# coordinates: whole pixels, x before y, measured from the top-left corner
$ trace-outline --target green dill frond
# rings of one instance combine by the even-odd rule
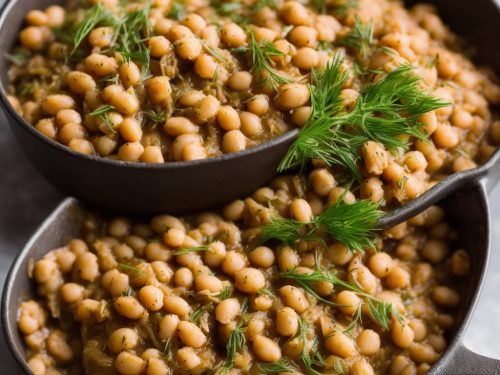
[[[322,240],[326,234],[340,242],[353,251],[357,251],[361,252],[365,249],[373,246],[372,239],[376,230],[377,221],[381,218],[383,214],[378,208],[377,204],[367,200],[358,200],[351,204],[347,204],[342,196],[338,201],[330,206],[320,215],[315,217],[308,223],[301,222],[293,219],[289,219],[278,217],[273,219],[261,228],[261,239],[263,243],[267,242],[273,239],[289,245],[293,244],[300,240]]]
[[[226,346],[227,358],[217,370],[215,373],[219,375],[228,373],[230,369],[234,368],[234,361],[236,354],[241,351],[246,342],[245,331],[240,322],[231,332]]]
[[[421,129],[422,124],[418,123],[418,117],[428,112],[450,105],[440,99],[424,92],[421,86],[421,78],[415,74],[414,67],[407,63],[400,66],[389,73],[377,83],[366,86],[359,97],[354,110],[350,113],[348,121],[352,126],[355,132],[369,140],[379,141],[388,149],[394,149],[399,147],[406,148],[408,143],[400,135],[406,135],[425,140],[427,136]]]
[[[346,78],[346,73],[341,71],[343,59],[339,54],[322,70],[312,70],[312,82],[310,86],[312,112],[308,121],[301,130],[297,138],[290,148],[278,167],[279,173],[290,169],[297,168],[303,170],[310,159],[319,159],[330,165],[341,165],[350,170],[352,174],[361,179],[356,163],[357,156],[349,139],[345,140],[341,137],[341,133],[335,132],[343,122],[342,117],[337,115],[342,108],[341,90]]]
[[[389,73],[378,82],[365,87],[351,112],[341,112],[340,90],[344,78],[340,71],[341,58],[337,58],[334,64],[329,65],[323,73],[313,73],[314,82],[310,85],[312,114],[278,167],[279,173],[294,168],[304,169],[310,159],[318,159],[329,165],[339,165],[349,171],[358,181],[362,180],[358,167],[360,149],[365,142],[371,140],[382,143],[389,150],[408,147],[408,137],[425,140],[428,136],[421,130],[422,124],[417,120],[421,115],[449,104],[425,92],[421,85],[421,79],[414,71],[414,67],[405,63]]]
[[[132,288],[129,287],[126,291],[123,291],[119,294],[122,296],[131,296],[133,295],[133,291]]]
[[[141,79],[144,80],[148,78],[149,74],[150,54],[150,50],[144,43],[152,33],[152,25],[149,19],[149,13],[152,5],[148,0],[142,8],[126,13],[124,17],[120,19],[114,31],[113,44],[117,50],[126,61],[132,60],[139,63],[141,67]]]
[[[291,82],[291,79],[281,74],[274,68],[274,64],[271,57],[277,57],[282,56],[285,54],[268,41],[257,42],[255,38],[254,33],[250,30],[250,39],[249,46],[244,49],[250,51],[252,62],[252,66],[251,70],[257,75],[262,78],[260,84],[263,86],[268,86],[274,89],[283,84]]]
[[[300,361],[305,369],[306,369],[308,374],[317,375],[324,375],[318,371],[313,367],[323,367],[324,363],[324,359],[318,349],[318,341],[316,337],[315,337],[312,345],[309,345],[307,336],[307,332],[309,328],[309,325],[303,317],[299,317],[299,328],[296,337],[302,341],[302,350],[299,357]]]
[[[349,10],[352,9],[356,9],[358,6],[358,0],[333,0],[332,5],[331,3],[333,13],[338,16],[342,16],[346,15]]]
[[[142,112],[144,118],[149,120],[155,124],[161,124],[165,123],[166,119],[166,114],[165,110],[163,110],[155,111],[154,109],[150,109]]]
[[[71,35],[70,39],[72,43],[72,48],[69,54],[69,57],[72,57],[85,39],[92,30],[99,25],[113,25],[116,21],[114,17],[110,11],[103,7],[101,3],[98,3],[88,10],[85,16],[78,25],[74,31]]]
[[[96,110],[95,110],[89,113],[88,115],[92,117],[97,117],[103,121],[107,126],[110,130],[111,132],[116,133],[116,131],[108,116],[108,112],[116,110],[114,106],[107,104],[99,106]]]
[[[299,239],[303,237],[299,232],[300,230],[304,228],[304,223],[293,219],[289,219],[278,217],[274,218],[268,223],[261,228],[261,238],[262,244],[274,239],[289,245],[295,243]]]
[[[18,66],[22,66],[26,64],[32,53],[25,49],[16,49],[14,52],[10,53],[6,53],[5,56],[8,61],[14,65]]]
[[[203,40],[201,40],[202,45],[207,52],[220,62],[224,63],[228,61],[227,60],[223,55],[220,50],[220,49],[209,46],[207,42]]]
[[[33,93],[35,86],[33,83],[23,82],[16,88],[16,94],[20,99],[24,99]]]
[[[289,359],[281,358],[279,361],[270,363],[259,363],[258,367],[261,372],[265,374],[270,374],[289,373],[293,373],[297,370],[297,366]]]
[[[314,287],[316,283],[324,281],[342,289],[352,291],[364,299],[369,308],[373,319],[387,331],[390,327],[391,318],[395,316],[398,320],[402,321],[403,319],[392,303],[385,302],[363,291],[359,286],[343,280],[338,277],[331,271],[322,269],[319,264],[316,264],[316,268],[312,271],[308,273],[300,273],[295,269],[280,273],[279,276],[283,278],[289,279],[294,281],[308,293],[325,303],[332,305],[339,305],[331,301],[322,298],[315,292]],[[361,308],[359,308],[346,331],[352,330],[359,321],[360,323],[362,317],[361,312]]]
[[[190,318],[191,322],[198,324],[200,320],[206,312],[203,308],[199,307],[191,313]]]
[[[145,48],[141,46],[137,50],[133,51],[121,51],[120,53],[122,57],[126,62],[133,61],[140,64],[141,70],[141,80],[143,81],[147,80],[151,76],[149,68],[150,66],[150,61],[151,51],[149,47]]]
[[[198,246],[187,248],[182,248],[177,250],[172,253],[175,257],[176,256],[193,252],[198,252],[207,251],[208,249],[208,245],[200,245],[202,246]]]
[[[341,94],[342,88],[345,83],[347,76],[346,72],[342,72],[341,70],[343,59],[341,55],[337,54],[332,61],[328,63],[324,69],[312,69],[312,84],[310,85],[312,116],[314,118],[318,118],[324,115],[335,116],[342,108],[342,101]]]
[[[88,115],[94,117],[98,117],[103,115],[110,111],[114,111],[115,109],[115,107],[111,105],[107,104],[99,106],[96,110],[95,110],[89,113]]]
[[[162,358],[164,359],[167,364],[172,365],[174,362],[174,357],[172,347],[172,341],[169,337],[169,339],[165,340],[163,349],[161,353]]]
[[[134,265],[129,263],[118,263],[118,268],[125,272],[128,275],[132,276],[133,278],[145,276],[144,271],[140,269]]]
[[[270,288],[266,287],[267,288],[263,288],[257,293],[260,295],[265,295],[274,298],[276,298],[276,295]]]
[[[184,2],[183,1],[175,0],[177,1],[173,1],[172,6],[169,13],[168,14],[168,18],[170,18],[176,20],[181,20],[186,17],[187,11],[186,6]]]
[[[325,14],[327,9],[326,10],[327,1],[325,0],[311,0],[310,3],[313,8],[314,9],[315,9],[317,13],[321,14]]]
[[[313,220],[314,224],[319,226],[323,226],[330,235],[351,250],[361,252],[365,249],[373,246],[372,239],[375,233],[377,221],[383,216],[383,212],[379,210],[378,204],[367,200],[358,200],[351,204],[346,203],[342,196],[338,201],[330,206],[320,215]]]
[[[339,43],[343,46],[348,47],[359,52],[360,56],[364,58],[367,58],[370,52],[373,42],[373,25],[371,21],[367,23],[363,23],[360,18],[356,16],[354,25],[350,31],[341,39]]]
[[[217,296],[221,301],[226,299],[230,298],[233,292],[233,289],[231,285],[228,285],[223,288],[223,289]]]

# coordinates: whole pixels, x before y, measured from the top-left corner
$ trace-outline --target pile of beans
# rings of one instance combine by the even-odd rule
[[[145,77],[137,60],[128,60],[113,50],[113,26],[96,26],[83,41],[77,58],[66,60],[72,44],[61,36],[60,28],[81,18],[84,11],[81,5],[67,7],[51,6],[44,10],[32,10],[26,16],[27,26],[19,33],[20,50],[29,57],[11,68],[10,101],[17,111],[42,134],[78,152],[131,162],[157,163],[207,158],[240,151],[265,141],[307,121],[311,111],[307,85],[313,68],[320,69],[340,53],[345,56],[343,69],[349,75],[341,94],[346,108],[352,107],[362,87],[404,63],[412,64],[421,78],[423,88],[452,104],[420,117],[432,142],[410,139],[410,150],[386,150],[380,143],[370,142],[363,147],[360,164],[367,181],[366,194],[380,194],[382,187],[407,186],[394,194],[399,201],[411,199],[425,191],[444,175],[474,167],[488,158],[495,149],[491,144],[500,142],[500,121],[494,121],[489,105],[500,103],[500,91],[491,72],[477,69],[459,50],[457,39],[444,25],[431,6],[418,5],[408,12],[399,2],[387,0],[359,0],[356,7],[340,13],[336,7],[327,6],[325,14],[318,14],[313,7],[294,0],[280,1],[264,6],[258,2],[245,2],[247,27],[234,22],[222,8],[231,3],[188,0],[183,2],[188,14],[179,15],[171,10],[179,5],[169,0],[153,0],[149,15],[152,31],[145,38],[143,46],[149,48],[150,67]],[[291,81],[274,87],[261,85],[263,72],[257,72],[250,56],[237,50],[249,46],[251,33],[257,42],[269,42],[283,55],[271,56],[270,63],[273,70]],[[354,27],[356,20],[373,25],[374,39],[366,54],[340,45],[339,41]],[[117,0],[89,0],[90,5],[100,4],[120,18],[125,13],[144,6],[142,2],[129,1],[125,7]],[[104,105],[112,106],[105,117],[88,115]],[[361,65],[375,74],[358,71]]]
[[[292,246],[258,240],[262,225],[275,215],[309,221],[311,213],[319,214],[332,198],[318,196],[304,181],[292,176],[282,176],[244,200],[233,201],[218,212],[208,212],[184,219],[162,214],[142,223],[123,217],[108,219],[89,213],[83,223],[82,235],[33,262],[29,272],[37,286],[38,298],[20,304],[18,325],[28,349],[28,364],[35,375],[56,374],[97,374],[150,375],[218,373],[227,359],[227,342],[236,330],[243,334],[243,344],[237,348],[227,373],[235,375],[273,373],[265,365],[288,364],[292,370],[281,374],[310,374],[301,357],[304,348],[312,348],[323,359],[312,366],[317,372],[361,375],[382,374],[425,374],[447,348],[447,332],[455,327],[460,296],[456,289],[470,273],[469,253],[461,248],[457,232],[446,222],[444,209],[434,205],[421,214],[380,234],[373,248],[355,254],[336,241],[300,240]],[[368,308],[366,297],[351,290],[322,281],[311,284],[316,296],[281,273],[292,270],[306,275],[318,267],[327,270],[346,282],[357,285],[363,292],[392,305],[394,309],[386,330],[376,321]],[[358,312],[363,318],[351,325]]]

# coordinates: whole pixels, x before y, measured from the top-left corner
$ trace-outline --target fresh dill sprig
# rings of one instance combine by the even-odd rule
[[[302,350],[300,354],[299,358],[302,364],[306,369],[308,374],[317,375],[324,375],[318,371],[313,367],[322,367],[324,363],[324,359],[318,349],[318,341],[316,337],[315,338],[312,346],[309,345],[307,335],[307,331],[309,327],[308,323],[304,318],[300,317],[299,320],[299,328],[297,333],[297,337],[302,341]]]
[[[342,197],[329,207],[320,215],[315,217],[308,223],[302,222],[292,219],[287,219],[278,217],[273,219],[261,229],[261,236],[263,243],[273,239],[278,240],[283,243],[291,245],[300,240],[315,240],[323,238],[325,228],[326,233],[342,243],[351,250],[361,252],[365,249],[373,246],[372,239],[376,230],[376,224],[382,213],[378,208],[377,204],[367,200],[358,200],[351,204],[347,204]]]
[[[126,273],[131,275],[133,277],[140,277],[145,275],[144,272],[144,271],[133,265],[128,263],[118,263],[118,267]]]
[[[176,20],[181,20],[186,17],[187,11],[186,6],[183,1],[175,0],[177,1],[173,1],[172,6],[168,15],[168,19],[169,18]]]
[[[258,294],[260,295],[264,295],[275,298],[276,296],[276,294],[268,287],[266,287],[259,290]]]
[[[246,338],[245,336],[244,329],[241,322],[231,331],[226,347],[227,356],[226,359],[218,369],[217,368],[216,374],[220,375],[223,374],[227,374],[234,366],[234,360],[237,353],[241,351],[246,342]]]
[[[186,248],[182,248],[177,250],[172,253],[175,257],[176,256],[193,252],[200,252],[209,250],[207,245],[200,245],[202,246],[198,246]]]
[[[223,62],[227,62],[226,58],[224,57],[218,48],[216,48],[209,46],[207,42],[203,40],[201,40],[202,45],[207,52],[220,62],[225,63]]]
[[[165,110],[155,111],[154,109],[150,109],[142,112],[143,115],[145,119],[148,119],[155,124],[161,124],[165,123],[166,119],[166,114]]]
[[[376,222],[384,215],[378,208],[378,204],[368,200],[358,200],[351,204],[346,203],[343,196],[328,208],[320,215],[314,219],[314,224],[320,227],[324,227],[331,236],[342,243],[352,251],[362,251],[373,246],[372,239],[376,231]]]
[[[363,58],[367,58],[369,54],[371,47],[373,43],[373,25],[371,21],[367,23],[363,23],[360,18],[356,16],[354,24],[352,28],[340,41],[340,45],[348,47],[359,52],[360,56]]]
[[[24,99],[33,93],[35,86],[33,83],[30,83],[24,82],[18,86],[16,90],[16,94],[20,99]]]
[[[110,120],[108,114],[108,112],[116,110],[114,106],[107,104],[103,105],[102,105],[92,112],[91,111],[88,115],[92,117],[97,117],[100,119],[107,125],[111,132],[116,133],[116,131],[113,126],[113,125]]]
[[[290,373],[294,373],[296,370],[296,366],[290,361],[292,360],[282,358],[279,361],[270,363],[259,363],[258,367],[260,371],[261,371],[265,374],[269,374]]]
[[[285,244],[293,244],[299,239],[310,239],[309,232],[303,234],[305,227],[305,223],[297,220],[277,217],[272,219],[269,223],[261,227],[261,240],[263,244],[271,240],[277,240]]]
[[[333,9],[332,10],[333,13],[338,16],[344,16],[350,9],[354,9],[358,7],[358,0],[334,0],[331,5]]]
[[[228,285],[223,288],[223,289],[217,296],[221,301],[227,299],[232,295],[233,289],[231,285]]]
[[[305,168],[309,159],[320,159],[328,165],[339,165],[344,167],[360,182],[361,178],[357,165],[361,146],[370,139],[382,143],[387,149],[408,148],[408,142],[403,135],[426,140],[426,135],[421,129],[422,124],[417,120],[421,115],[449,104],[423,91],[420,84],[421,78],[415,74],[414,67],[409,64],[403,64],[386,75],[376,83],[364,87],[352,111],[344,112],[339,106],[340,96],[339,85],[343,84],[345,77],[341,73],[341,62],[327,65],[321,77],[321,81],[317,81],[318,73],[313,74],[314,81],[311,85],[311,94],[312,114],[277,169],[281,172],[296,167]],[[323,98],[320,94],[324,92],[330,92]],[[321,86],[321,91],[315,88]]]
[[[280,277],[293,280],[306,291],[315,297],[328,304],[336,304],[318,296],[314,289],[314,285],[318,282],[327,282],[333,285],[353,292],[365,299],[365,302],[368,306],[373,319],[379,323],[384,329],[389,330],[392,315],[401,320],[402,319],[399,313],[392,303],[385,302],[365,292],[358,286],[343,280],[330,271],[321,269],[318,263],[315,269],[309,273],[300,273],[295,269],[280,273]],[[361,312],[357,318],[353,318],[356,322],[361,319]]]
[[[102,24],[114,24],[116,21],[114,17],[101,3],[98,3],[91,8],[82,20],[78,25],[76,29],[72,34],[70,39],[72,42],[72,48],[69,54],[69,57],[72,57],[79,48],[82,43],[88,35],[97,25]]]
[[[193,323],[198,324],[200,320],[205,313],[206,311],[202,308],[200,307],[195,310],[194,310],[190,316],[190,319]]]
[[[285,56],[283,52],[275,47],[272,43],[266,40],[258,42],[255,38],[253,31],[250,31],[250,41],[248,46],[244,46],[233,50],[235,52],[249,52],[251,56],[251,60],[252,64],[251,71],[260,77],[260,85],[271,87],[274,89],[283,84],[291,82],[291,79],[278,72],[274,67],[273,57]]]
[[[312,85],[310,85],[311,105],[313,111],[312,116],[314,118],[318,118],[324,115],[333,116],[337,114],[342,108],[341,91],[347,77],[347,73],[341,71],[343,59],[338,53],[331,62],[328,63],[325,69],[319,70],[314,69],[312,72]]]
[[[315,9],[317,13],[322,14],[326,13],[327,7],[327,1],[325,0],[311,0],[310,3],[313,8],[314,9]]]
[[[162,352],[161,351],[161,356],[164,358],[167,363],[167,364],[172,365],[174,362],[174,358],[172,348],[172,339],[170,338],[166,340],[165,341],[164,346]]]
[[[335,136],[332,129],[340,127],[341,122],[334,119],[342,107],[341,90],[347,77],[345,72],[341,72],[341,67],[343,60],[341,56],[337,55],[332,62],[328,63],[324,70],[312,70],[312,82],[309,86],[312,111],[310,118],[301,130],[296,140],[291,146],[278,168],[279,173],[292,168],[304,169],[309,159],[319,159],[330,165],[337,164],[345,166],[355,175],[359,173],[356,164],[356,159],[353,155],[354,151],[351,144],[342,139],[339,135]]]
[[[126,291],[122,291],[120,294],[120,295],[125,297],[126,296],[131,296],[133,295],[133,291],[132,288],[129,287]]]
[[[119,52],[125,61],[133,60],[141,65],[141,79],[144,80],[148,78],[149,74],[150,54],[150,50],[144,43],[152,33],[152,25],[149,19],[149,14],[151,7],[151,2],[147,1],[142,8],[126,13],[124,17],[117,22],[114,32],[112,45],[114,45],[117,52]]]
[[[6,57],[8,61],[17,66],[22,66],[26,64],[31,54],[28,50],[21,49],[15,51],[11,53],[6,53],[5,56]]]

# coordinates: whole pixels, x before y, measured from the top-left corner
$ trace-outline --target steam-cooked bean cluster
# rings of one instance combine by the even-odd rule
[[[411,64],[422,81],[422,89],[448,102],[448,106],[426,113],[419,119],[432,142],[409,138],[410,150],[388,150],[379,142],[369,141],[364,144],[358,162],[365,180],[360,195],[383,202],[384,187],[388,187],[399,202],[414,199],[444,175],[474,167],[488,158],[495,149],[489,144],[500,142],[500,122],[494,120],[489,104],[500,102],[500,91],[491,73],[478,69],[460,52],[457,38],[446,28],[430,6],[418,5],[408,12],[398,2],[361,0],[353,7],[326,4],[326,14],[319,14],[313,5],[290,0],[265,3],[187,1],[182,4],[167,0],[152,0],[150,9],[145,2],[112,0],[102,1],[93,0],[88,3],[108,16],[91,25],[80,41],[75,32],[92,11],[74,3],[66,9],[56,6],[30,11],[26,16],[27,26],[19,33],[20,47],[11,58],[16,64],[11,69],[10,100],[18,112],[44,135],[82,153],[133,162],[155,163],[200,159],[243,150],[289,130],[293,125],[304,126],[311,114],[310,92],[307,86],[313,69],[320,71],[338,55],[344,55],[343,70],[348,76],[341,93],[343,108],[352,109],[364,87],[405,63]],[[124,48],[131,41],[119,22],[146,8],[141,30],[133,30],[141,43]],[[373,35],[352,36],[356,26],[370,24]]]
[[[36,281],[39,298],[20,304],[18,325],[29,351],[28,364],[35,374],[105,374],[148,375],[222,373],[239,374],[288,373],[293,374],[330,373],[363,375],[378,374],[425,374],[447,346],[447,331],[455,326],[454,310],[461,300],[456,289],[470,273],[469,254],[457,244],[457,234],[444,218],[444,211],[435,205],[412,219],[388,230],[375,240],[375,247],[355,254],[336,241],[300,240],[292,246],[273,241],[262,243],[260,235],[262,225],[278,214],[301,221],[308,221],[327,207],[329,198],[316,196],[303,181],[288,176],[278,178],[246,199],[233,202],[218,212],[203,213],[186,219],[165,215],[155,216],[148,222],[136,222],[123,217],[104,221],[96,215],[87,215],[82,235],[34,262],[28,273]],[[300,275],[319,274],[329,277],[300,284]],[[391,308],[379,316],[370,308],[370,304]],[[315,189],[328,189],[314,180]],[[314,176],[321,176],[326,172],[317,169]]]

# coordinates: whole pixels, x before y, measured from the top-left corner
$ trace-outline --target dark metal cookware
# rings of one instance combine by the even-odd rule
[[[150,165],[110,160],[76,153],[64,146],[41,135],[17,114],[7,100],[5,90],[0,88],[0,103],[19,142],[31,161],[45,177],[50,182],[61,191],[96,206],[124,213],[148,213],[169,212],[174,214],[193,212],[216,206],[247,194],[266,183],[275,175],[276,167],[298,132],[296,129],[262,145],[234,154],[227,154],[217,158],[199,161],[168,163],[160,165]],[[486,61],[494,67],[500,67],[500,49],[494,47],[499,28],[500,12],[495,0],[475,0],[473,7],[469,1],[435,0],[446,21],[452,25],[454,30],[469,38],[472,45],[477,48],[479,60]],[[17,43],[17,37],[27,11],[34,8],[42,8],[50,4],[66,2],[62,0],[7,0],[1,11],[0,20],[0,76],[4,88],[8,84],[7,73],[9,64],[4,55]],[[386,219],[393,223],[424,209],[426,205],[447,193],[448,189],[441,186]],[[446,185],[456,183],[459,187],[461,175],[466,180],[477,177],[480,172],[459,175],[447,180]]]
[[[490,220],[485,183],[470,185],[441,203],[461,236],[460,244],[470,252],[472,261],[471,276],[460,285],[462,300],[459,308],[456,329],[451,335],[453,338],[448,348],[439,361],[432,369],[430,374],[438,375],[487,375],[500,374],[500,362],[471,352],[463,345],[463,338],[481,290],[488,261],[490,245]],[[38,259],[52,249],[62,246],[69,238],[81,235],[82,223],[81,206],[74,198],[67,198],[44,222],[18,256],[10,270],[4,289],[1,308],[1,323],[9,348],[26,375],[30,373],[25,361],[26,352],[22,337],[17,328],[17,310],[21,301],[36,297],[35,283],[27,277],[28,261],[33,258]]]
[[[156,213],[160,212],[181,213],[193,212],[216,206],[246,195],[267,183],[276,173],[277,167],[289,146],[298,133],[297,129],[287,133],[266,143],[235,154],[226,154],[216,158],[196,161],[159,164],[132,163],[79,154],[60,144],[45,137],[29,124],[15,111],[6,98],[5,88],[8,84],[7,74],[9,63],[5,56],[17,42],[18,34],[23,22],[25,14],[32,9],[39,9],[55,3],[64,4],[64,0],[7,0],[1,11],[0,22],[0,73],[3,86],[0,90],[0,103],[18,141],[30,160],[46,179],[62,192],[97,206],[125,213]]]

